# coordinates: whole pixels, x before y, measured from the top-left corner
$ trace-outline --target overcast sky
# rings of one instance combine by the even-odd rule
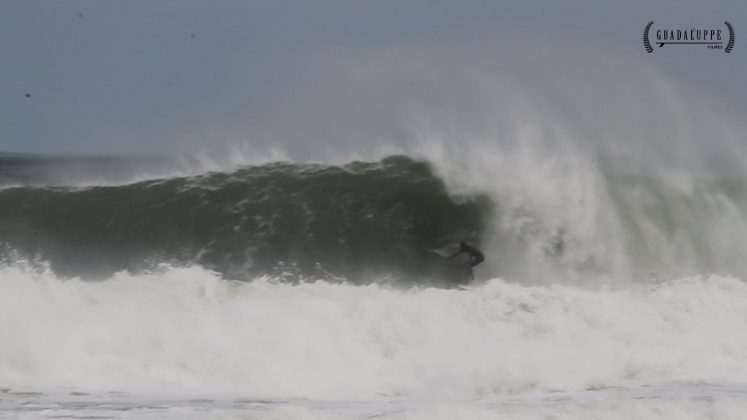
[[[387,145],[404,146],[419,136],[436,133],[454,142],[479,136],[501,139],[519,135],[521,126],[542,126],[549,142],[560,133],[609,146],[656,144],[665,149],[688,135],[687,143],[747,142],[741,124],[747,120],[747,1],[643,1],[609,2],[571,0],[563,2],[328,0],[313,1],[143,0],[0,0],[0,151],[64,154],[171,154],[246,148],[279,148],[301,157],[331,150],[351,152]],[[732,54],[699,46],[667,46],[647,55],[641,43],[646,22],[675,28],[722,27],[727,19],[737,32]]]

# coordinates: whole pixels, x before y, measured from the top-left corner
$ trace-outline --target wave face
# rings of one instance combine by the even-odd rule
[[[435,175],[430,164],[396,155],[377,162],[355,162],[343,166],[281,163],[250,166],[227,172],[212,172],[197,176],[160,179],[122,185],[86,187],[21,186],[0,190],[0,236],[6,245],[6,252],[48,262],[56,272],[67,275],[107,275],[120,270],[138,270],[163,262],[200,265],[220,272],[230,278],[246,278],[269,273],[297,278],[305,276],[316,278],[344,277],[362,282],[396,273],[401,281],[429,278],[442,279],[454,268],[445,264],[442,258],[431,251],[434,247],[463,239],[478,241],[485,230],[492,211],[491,199],[483,195],[457,197],[449,194],[443,181]]]

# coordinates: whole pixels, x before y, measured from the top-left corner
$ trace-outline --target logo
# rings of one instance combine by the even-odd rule
[[[726,31],[723,31],[721,27],[711,28],[703,28],[699,29],[693,28],[686,29],[678,28],[655,28],[652,32],[653,20],[645,26],[643,36],[643,43],[645,50],[649,53],[654,53],[654,48],[651,42],[661,48],[667,45],[705,45],[708,49],[719,50],[723,49],[724,53],[731,53],[734,47],[735,39],[735,33],[732,25],[727,21],[724,22]],[[728,42],[725,40],[728,32]]]

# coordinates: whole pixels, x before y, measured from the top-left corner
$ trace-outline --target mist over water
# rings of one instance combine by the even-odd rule
[[[547,279],[563,277],[563,282],[613,282],[645,281],[703,273],[744,274],[745,194],[745,157],[747,132],[741,120],[731,118],[718,101],[686,88],[638,58],[599,52],[597,60],[572,54],[563,57],[546,49],[547,54],[535,60],[527,73],[500,77],[474,75],[485,97],[477,120],[426,113],[413,126],[417,154],[432,162],[453,192],[483,191],[493,199],[497,208],[486,244],[503,275],[546,284]]]

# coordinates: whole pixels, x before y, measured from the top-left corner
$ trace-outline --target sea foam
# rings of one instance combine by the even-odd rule
[[[747,373],[746,285],[739,279],[715,276],[686,278],[668,282],[615,287],[524,286],[495,279],[467,291],[421,288],[398,290],[375,285],[357,286],[319,282],[288,286],[264,277],[249,283],[227,281],[199,267],[163,267],[156,272],[134,275],[123,273],[93,282],[59,278],[48,271],[35,271],[15,265],[0,268],[3,292],[0,296],[0,386],[167,392],[230,392],[254,397],[355,399],[417,397],[479,398],[556,391],[572,392],[614,386],[639,386],[673,382],[739,382]]]

